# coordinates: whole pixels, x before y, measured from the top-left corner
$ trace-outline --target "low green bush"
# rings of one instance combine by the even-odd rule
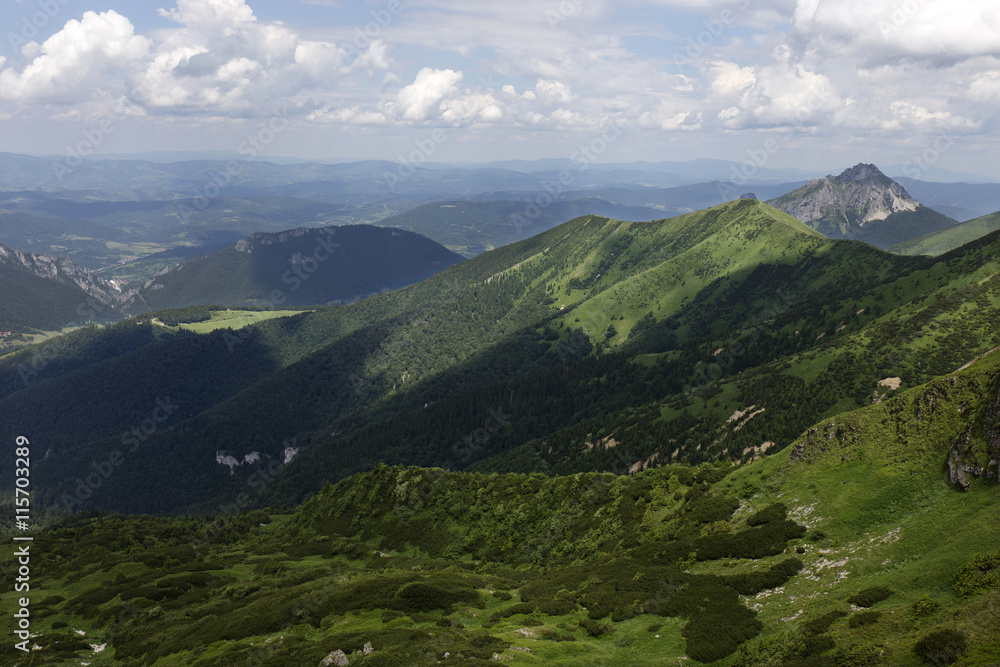
[[[853,615],[849,618],[848,623],[849,627],[854,628],[862,627],[876,623],[879,619],[882,613],[878,611],[864,611]]]
[[[954,663],[965,650],[967,645],[964,633],[951,629],[944,629],[929,633],[920,639],[916,644],[914,648],[915,653],[927,664],[941,667]]]
[[[577,607],[574,603],[564,599],[556,599],[539,602],[536,609],[541,613],[551,616],[560,616],[569,614],[575,611]]]
[[[429,611],[435,609],[448,609],[454,604],[460,603],[471,604],[479,602],[479,593],[469,586],[458,583],[447,585],[441,583],[413,582],[402,586],[396,595],[404,601],[408,609],[419,611]]]
[[[738,575],[726,575],[721,577],[722,581],[728,586],[734,589],[741,595],[754,595],[764,590],[776,588],[783,585],[803,568],[803,562],[796,558],[789,558],[763,572],[759,570]]]
[[[735,652],[742,643],[758,635],[763,626],[756,618],[756,613],[740,605],[711,606],[706,611],[694,614],[682,629],[682,634],[686,640],[686,654],[696,660],[707,663],[719,660]]]
[[[747,525],[751,527],[763,525],[774,522],[784,521],[787,516],[787,507],[782,503],[774,503],[767,506],[747,519]]]
[[[892,595],[892,591],[888,588],[883,586],[875,586],[861,591],[848,597],[847,602],[861,607],[868,608],[886,599]]]
[[[585,629],[591,637],[600,637],[604,635],[611,634],[613,631],[613,627],[609,624],[604,624],[588,619],[581,619],[578,624]]]
[[[495,622],[501,619],[510,617],[519,614],[532,614],[535,610],[535,605],[530,603],[520,602],[495,612],[491,618],[491,620]]]
[[[918,618],[930,615],[939,608],[939,604],[928,596],[924,595],[913,603],[911,606],[912,613]]]
[[[966,563],[959,567],[954,577],[954,586],[959,596],[966,598],[981,594],[1000,587],[1000,551],[995,554],[976,553]]]
[[[847,616],[847,612],[840,610],[835,610],[826,613],[819,617],[803,623],[802,626],[808,633],[816,635],[825,633],[837,619]]]

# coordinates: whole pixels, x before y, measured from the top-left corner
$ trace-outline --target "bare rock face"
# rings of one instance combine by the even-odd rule
[[[121,292],[119,288],[108,281],[93,274],[87,269],[77,266],[67,258],[44,254],[35,255],[0,245],[0,261],[19,265],[40,277],[68,284],[75,284],[89,296],[103,305],[111,305],[121,301]]]
[[[345,653],[341,650],[336,650],[323,659],[320,664],[321,667],[345,667],[349,665],[349,661]]]
[[[922,205],[910,196],[902,186],[883,174],[875,165],[862,163],[848,169],[836,176],[831,175],[810,181],[800,188],[768,203],[786,212],[830,238],[838,239],[842,238],[862,240],[883,248],[903,240],[949,227],[957,222]]]
[[[949,483],[961,486],[964,491],[970,487],[970,478],[998,479],[998,461],[1000,461],[1000,378],[998,378],[998,388],[996,396],[987,409],[983,424],[986,443],[986,451],[971,444],[971,425],[962,438],[954,443],[948,457]]]
[[[916,211],[921,205],[908,194],[902,186],[885,176],[874,164],[859,164],[835,176],[829,175],[823,179],[812,180],[795,192],[770,202],[774,205],[829,236],[832,236],[814,223],[823,223],[830,231],[837,230],[844,236],[850,236],[850,227],[862,228],[871,223],[884,220],[895,213]]]

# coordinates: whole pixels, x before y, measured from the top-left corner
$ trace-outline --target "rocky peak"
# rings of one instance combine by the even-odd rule
[[[844,171],[836,177],[827,177],[840,184],[856,183],[855,182],[870,180],[874,177],[879,176],[886,178],[882,172],[873,164],[860,163]]]
[[[831,238],[866,238],[866,227],[886,220],[896,214],[917,212],[923,207],[907,193],[903,187],[885,175],[874,164],[860,163],[835,176],[831,175],[810,181],[803,187],[768,203],[786,212]]]

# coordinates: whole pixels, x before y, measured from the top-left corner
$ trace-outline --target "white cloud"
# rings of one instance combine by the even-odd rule
[[[696,113],[681,111],[661,104],[657,109],[645,112],[638,118],[638,126],[644,129],[663,131],[674,131],[682,129],[693,130],[701,127],[701,115]]]
[[[113,11],[98,13],[88,11],[78,20],[71,20],[60,30],[47,39],[39,48],[28,51],[37,53],[19,73],[12,66],[0,71],[0,97],[21,102],[57,102],[71,103],[92,97],[104,83],[103,77],[107,71],[145,56],[149,48],[149,39],[134,34],[134,27],[128,19]]]
[[[1000,100],[1000,70],[993,69],[984,72],[973,80],[969,86],[969,94],[972,99],[982,101],[993,101]]]
[[[133,79],[133,84],[142,94],[135,96],[151,107],[241,115],[257,115],[278,99],[286,99],[304,90],[327,89],[335,87],[340,78],[350,70],[345,49],[331,42],[301,38],[298,33],[280,22],[259,21],[244,0],[178,0],[176,8],[159,11],[181,27],[156,32],[157,41],[150,59]],[[371,55],[378,45],[373,44],[355,60],[372,68],[385,60],[384,54]]]
[[[252,22],[257,20],[251,8],[246,4],[245,0],[178,0],[176,8],[169,9],[159,9],[159,14],[176,22],[190,26],[202,26],[208,28],[221,25],[229,26],[235,23]]]
[[[411,121],[425,121],[440,112],[443,99],[456,95],[463,78],[463,74],[450,69],[440,70],[425,67],[419,71],[413,83],[401,89],[398,94],[393,109],[401,119]]]
[[[947,65],[962,59],[979,55],[1000,55],[1000,21],[995,0],[964,0],[960,3],[924,0],[799,0],[792,22],[797,36],[811,43],[811,47],[834,53],[858,55],[874,63],[903,59],[922,59],[936,65]]]
[[[714,94],[726,96],[741,92],[756,83],[756,72],[754,67],[740,67],[737,63],[727,62],[711,62],[708,70],[712,78],[711,89]]]
[[[778,48],[775,53],[772,64],[761,67],[754,73],[735,71],[730,66],[724,65],[720,87],[730,93],[737,92],[737,85],[743,92],[738,103],[722,110],[718,117],[723,120],[726,127],[733,129],[753,127],[775,127],[782,126],[802,128],[819,125],[842,104],[840,95],[827,76],[809,69],[804,65],[793,61],[787,48]],[[712,86],[719,82],[719,65],[713,65],[708,71],[717,73]]]
[[[564,105],[569,104],[576,100],[578,96],[574,94],[570,88],[560,81],[553,80],[539,79],[535,87],[535,93],[540,100],[547,104]]]

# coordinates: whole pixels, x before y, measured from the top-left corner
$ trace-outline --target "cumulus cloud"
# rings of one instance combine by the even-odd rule
[[[31,41],[22,46],[23,66],[0,60],[0,99],[31,103],[87,104],[88,100],[103,99],[108,89],[121,86],[120,76],[126,77],[128,97],[149,109],[235,115],[266,113],[265,102],[286,99],[302,91],[332,89],[341,78],[356,70],[386,70],[391,62],[382,40],[373,40],[349,62],[345,50],[331,41],[306,39],[281,22],[259,21],[245,0],[178,0],[176,7],[159,10],[160,15],[180,25],[155,31],[149,36],[136,35],[132,22],[114,11],[84,13],[79,20],[71,20],[41,45]]]
[[[560,81],[540,79],[536,84],[534,93],[543,103],[564,105],[569,104],[576,100],[578,96],[573,93],[569,87]]]
[[[788,49],[780,48],[775,51],[773,62],[754,71],[746,71],[726,63],[714,64],[708,70],[715,75],[711,86],[718,92],[732,93],[742,91],[738,103],[722,110],[718,116],[727,128],[736,129],[751,127],[775,127],[779,126],[806,127],[819,124],[841,105],[841,95],[826,75],[808,69],[803,63],[794,62]]]
[[[284,102],[313,123],[363,126],[374,133],[379,126],[495,127],[510,130],[510,136],[541,136],[543,131],[592,132],[610,119],[655,143],[658,134],[726,130],[731,132],[796,128],[811,136],[903,136],[944,127],[983,134],[1000,94],[1000,17],[987,0],[964,0],[960,7],[930,0],[650,0],[637,12],[636,3],[512,0],[506,3],[470,3],[463,0],[424,0],[407,4],[375,33],[361,33],[356,25],[290,25],[257,17],[247,0],[164,0],[175,4],[159,11],[169,26],[138,36],[129,20],[113,11],[84,13],[41,44],[30,42],[0,62],[0,96],[25,115],[30,104],[55,104],[46,117],[73,120],[97,115],[121,102],[122,79],[132,105],[120,113],[214,119],[265,115]]]
[[[740,93],[757,82],[755,67],[741,67],[734,62],[711,62],[708,71],[711,81],[710,90],[717,95],[725,96]]]
[[[93,96],[104,83],[104,76],[107,71],[122,64],[145,57],[151,43],[147,38],[135,35],[132,23],[125,17],[113,11],[99,13],[88,11],[78,20],[71,20],[39,46],[25,47],[28,53],[37,53],[20,72],[11,67],[0,70],[0,97],[10,100],[25,102],[76,102]]]
[[[972,99],[979,101],[993,101],[1000,100],[1000,70],[996,69],[992,69],[983,72],[972,81],[969,86],[969,94]]]
[[[792,25],[798,36],[810,42],[817,48],[833,53],[859,55],[873,62],[882,62],[903,59],[921,59],[936,65],[946,65],[965,58],[981,55],[1000,55],[1000,20],[994,0],[964,0],[959,4],[921,0],[799,0],[792,19]]]
[[[280,23],[259,21],[244,0],[179,0],[175,9],[160,9],[160,14],[179,24],[180,28],[160,31],[151,58],[133,81],[139,99],[152,107],[199,110],[236,114],[254,114],[264,106],[267,100],[287,97],[307,88],[331,88],[348,69],[346,51],[332,42],[302,39],[295,31]]]
[[[404,120],[417,121],[423,121],[440,112],[443,99],[456,95],[463,78],[463,74],[450,69],[440,70],[429,68],[423,68],[418,73],[413,83],[401,89],[397,95],[394,108],[398,116]]]
[[[417,74],[413,82],[399,90],[394,100],[383,105],[386,114],[405,122],[420,123],[436,121],[451,125],[463,125],[475,122],[496,122],[504,117],[504,110],[491,91],[468,89],[462,87],[464,76],[462,72],[446,69],[423,68]]]

